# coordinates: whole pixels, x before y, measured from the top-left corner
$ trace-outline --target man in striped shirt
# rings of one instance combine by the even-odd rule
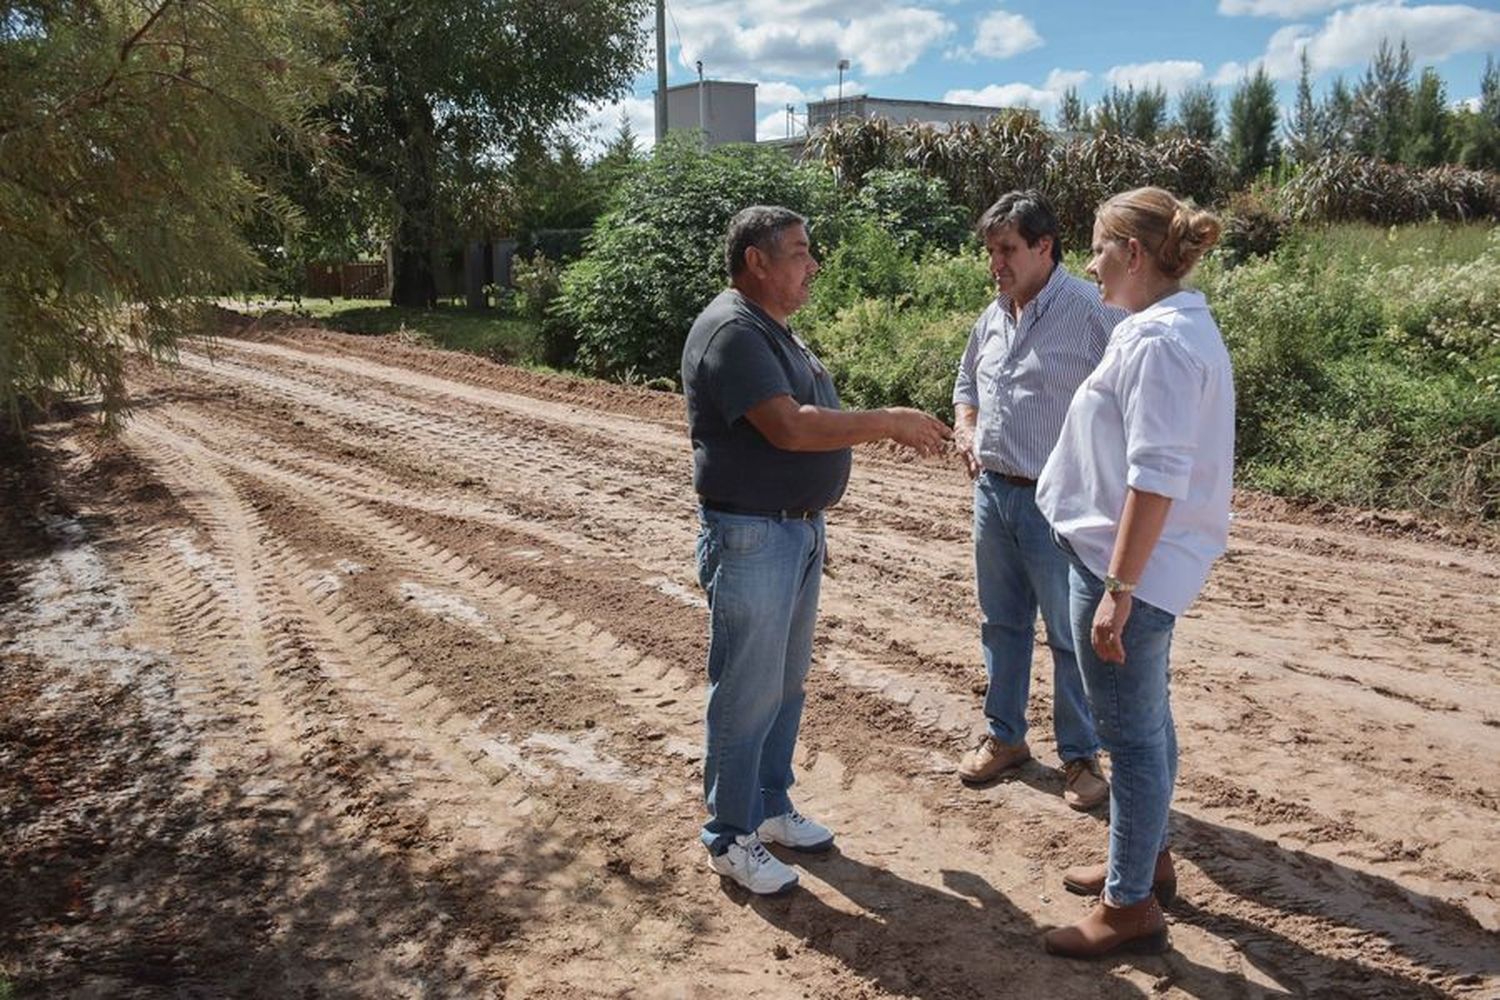
[[[986,245],[998,295],[976,321],[960,363],[954,390],[955,438],[974,483],[974,528],[977,590],[982,616],[981,637],[988,682],[985,704],[987,731],[959,763],[959,776],[966,782],[983,783],[1032,757],[1025,739],[1035,619],[1040,608],[1053,661],[1053,720],[1058,752],[1065,770],[1064,798],[1074,809],[1089,809],[1106,800],[1109,791],[1098,762],[1099,744],[1074,651],[1069,615],[1068,563],[1035,503],[1035,481],[1057,440],[1074,391],[1099,362],[1112,328],[1126,313],[1104,305],[1097,288],[1065,271],[1055,212],[1039,191],[1016,191],[1003,196],[983,214],[977,228]]]

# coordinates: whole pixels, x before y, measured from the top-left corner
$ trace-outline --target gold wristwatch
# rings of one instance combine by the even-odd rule
[[[1136,587],[1136,583],[1128,583],[1112,575],[1106,575],[1103,581],[1105,591],[1112,594],[1130,594]]]

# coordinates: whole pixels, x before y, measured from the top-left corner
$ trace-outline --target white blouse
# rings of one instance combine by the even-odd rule
[[[1087,567],[1101,578],[1108,572],[1128,487],[1172,498],[1162,535],[1146,564],[1135,593],[1140,598],[1177,616],[1184,612],[1204,586],[1212,563],[1227,546],[1234,446],[1234,390],[1230,358],[1201,293],[1180,291],[1118,323],[1098,366],[1074,394],[1057,444],[1039,476],[1036,498],[1039,509]]]

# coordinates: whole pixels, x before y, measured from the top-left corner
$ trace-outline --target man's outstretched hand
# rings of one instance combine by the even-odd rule
[[[953,435],[952,429],[941,421],[922,411],[905,407],[892,407],[884,410],[891,422],[889,437],[900,444],[911,448],[924,456],[937,454],[943,450]]]

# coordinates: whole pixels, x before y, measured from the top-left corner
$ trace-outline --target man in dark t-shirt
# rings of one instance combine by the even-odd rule
[[[805,302],[817,268],[803,218],[785,208],[757,206],[740,211],[729,226],[725,253],[732,284],[704,309],[689,332],[682,359],[682,378],[694,455],[694,483],[701,505],[696,567],[710,607],[704,786],[709,818],[700,832],[714,870],[760,895],[781,892],[796,885],[797,873],[765,850],[765,841],[808,852],[831,848],[833,833],[794,809],[788,794],[793,781],[792,756],[800,724],[825,548],[823,509],[839,501],[848,482],[852,445],[887,438],[929,455],[943,449],[951,429],[926,413],[905,408],[845,412],[825,368],[786,323]]]

